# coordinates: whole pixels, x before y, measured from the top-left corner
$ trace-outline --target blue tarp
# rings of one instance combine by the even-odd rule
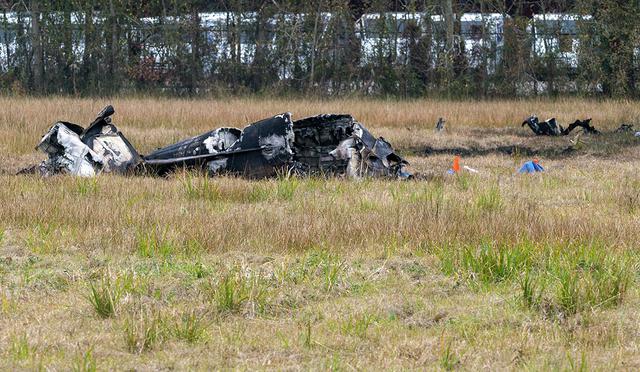
[[[524,163],[522,167],[520,168],[519,173],[531,173],[540,172],[544,171],[544,168],[540,165],[539,164],[532,161],[529,161]]]

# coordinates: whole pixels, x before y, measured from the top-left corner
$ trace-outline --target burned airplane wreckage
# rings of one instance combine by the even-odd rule
[[[577,120],[566,128],[559,124],[557,122],[556,118],[552,118],[545,121],[540,122],[537,116],[533,115],[523,122],[521,126],[527,125],[536,135],[547,136],[562,136],[567,135],[577,127],[581,127],[586,134],[599,134],[600,132],[592,126],[590,124],[591,118],[584,120]]]
[[[48,154],[48,158],[39,165],[23,170],[19,173],[38,173],[45,176],[63,173],[86,177],[93,176],[100,172],[110,172],[125,173],[133,171],[141,162],[142,158],[128,141],[111,122],[111,117],[115,112],[112,106],[107,106],[99,113],[97,117],[86,129],[78,125],[62,121],[55,123],[43,137],[36,148]]]
[[[86,129],[78,125],[61,121],[54,124],[44,136],[36,148],[46,153],[49,157],[39,165],[30,168],[20,173],[38,173],[44,176],[63,173],[81,176],[92,176],[101,173],[164,175],[181,168],[202,170],[211,175],[229,174],[252,178],[272,177],[282,173],[305,175],[345,176],[350,178],[373,177],[384,177],[406,179],[412,176],[404,169],[408,162],[396,153],[389,142],[382,137],[376,138],[361,124],[348,115],[323,115],[292,121],[290,113],[285,113],[262,120],[247,126],[243,129],[224,127],[184,140],[141,156],[110,120],[115,111],[112,106],[106,106]]]

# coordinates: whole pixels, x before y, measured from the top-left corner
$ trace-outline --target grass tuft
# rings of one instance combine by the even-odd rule
[[[282,201],[291,201],[300,185],[299,179],[295,177],[282,177],[277,180],[276,193],[276,199]]]
[[[26,334],[24,333],[19,335],[14,335],[10,340],[9,352],[12,358],[17,361],[27,360],[34,354],[35,350],[30,344]]]
[[[179,340],[183,340],[190,344],[194,344],[206,340],[208,336],[206,328],[206,323],[203,318],[197,315],[194,311],[189,311],[191,312],[184,313],[174,325],[172,334]]]
[[[210,178],[207,173],[201,176],[190,172],[185,172],[180,179],[186,196],[190,199],[197,200],[204,200],[212,202],[221,201],[223,198],[222,192],[218,185],[211,182]]]
[[[177,249],[175,242],[167,237],[167,230],[160,230],[157,228],[151,228],[145,230],[139,229],[136,234],[136,251],[139,256],[145,258],[158,258],[166,261]]]
[[[302,343],[304,347],[308,349],[312,347],[313,345],[313,339],[312,326],[311,319],[307,319],[303,326],[302,339]]]
[[[519,284],[521,292],[521,298],[523,305],[527,308],[531,309],[538,308],[542,302],[542,298],[544,290],[544,286],[541,284],[527,271],[519,280]]]
[[[208,289],[216,310],[220,314],[232,314],[239,313],[244,310],[248,316],[253,316],[264,313],[267,305],[267,287],[262,278],[257,275],[244,273],[237,268],[232,270],[217,281],[209,284]]]
[[[521,244],[512,246],[504,245],[496,245],[492,243],[483,243],[479,247],[467,246],[456,250],[442,249],[438,251],[444,272],[451,274],[464,274],[469,278],[484,284],[499,283],[517,277],[522,271],[527,269],[531,265],[530,254],[530,246]]]
[[[501,210],[503,207],[503,203],[501,194],[500,190],[497,186],[493,186],[483,192],[479,194],[476,200],[476,206],[480,212],[495,212]]]
[[[79,356],[73,366],[73,370],[77,372],[93,372],[97,371],[97,365],[96,360],[93,354],[94,349],[91,347]]]
[[[30,251],[36,254],[51,254],[59,252],[60,247],[56,239],[57,226],[52,223],[37,223],[29,230],[25,239],[25,244]]]
[[[141,310],[127,316],[124,322],[123,332],[126,349],[131,353],[139,354],[151,350],[164,340],[166,333],[165,322],[158,311],[152,312]]]
[[[102,318],[109,318],[115,316],[119,307],[119,303],[122,293],[122,288],[118,283],[114,282],[106,275],[102,280],[97,283],[90,283],[90,291],[87,298],[97,314]]]
[[[81,196],[85,196],[96,195],[98,192],[98,177],[79,177],[75,178],[76,190],[77,194]]]
[[[444,346],[440,356],[439,363],[441,367],[445,370],[450,371],[455,369],[460,364],[460,360],[456,354],[452,347],[452,341],[448,341]]]
[[[342,331],[344,334],[353,335],[363,339],[366,338],[367,332],[370,326],[378,322],[378,317],[369,313],[365,313],[358,316],[349,316],[347,320],[343,323],[342,327]]]

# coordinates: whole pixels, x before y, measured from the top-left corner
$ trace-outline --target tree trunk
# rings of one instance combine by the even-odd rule
[[[446,28],[445,43],[446,49],[445,62],[446,64],[447,82],[450,82],[453,77],[454,43],[454,23],[453,4],[453,0],[443,0],[443,5],[444,19]]]
[[[39,0],[31,0],[31,31],[33,51],[33,73],[34,89],[36,93],[40,94],[44,93],[44,59],[41,34],[39,16],[40,18],[39,4]]]
[[[109,82],[110,91],[114,92],[116,88],[117,72],[117,58],[119,50],[118,43],[118,23],[113,1],[114,0],[109,0],[109,8],[110,14],[109,18],[110,26],[110,39],[107,40],[108,60],[108,75],[106,80]]]
[[[321,15],[320,1],[316,12],[316,16],[314,21],[313,36],[311,48],[310,65],[309,81],[308,83],[309,89],[312,89],[314,81],[315,69],[315,59],[317,51],[318,35],[318,28],[321,21],[320,17]]]
[[[11,30],[9,27],[6,10],[3,10],[3,15],[2,28],[10,32],[5,32],[3,36],[3,40],[4,44],[3,47],[6,52],[6,66],[7,72],[11,70],[13,66],[12,59],[13,57],[11,51],[11,45],[10,40]],[[15,38],[15,43],[17,43],[17,38]]]

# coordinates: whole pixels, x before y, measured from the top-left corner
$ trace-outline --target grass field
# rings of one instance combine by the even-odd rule
[[[0,323],[0,369],[104,370],[109,369],[334,369],[338,370],[405,369],[479,369],[638,370],[640,366],[640,250],[640,151],[631,133],[587,137],[569,153],[570,138],[536,138],[519,123],[533,112],[543,118],[554,115],[563,123],[590,116],[602,131],[611,131],[623,123],[640,124],[640,104],[626,101],[546,100],[482,102],[419,101],[326,101],[243,99],[212,101],[133,99],[99,100],[0,98]],[[60,176],[47,179],[12,175],[17,170],[44,157],[32,149],[51,123],[59,119],[86,125],[106,102],[115,104],[114,121],[141,152],[220,126],[239,126],[287,110],[296,118],[324,112],[350,112],[374,133],[387,138],[424,178],[410,181],[285,178],[255,181],[226,177],[211,179],[183,172],[164,179],[102,175],[92,180]],[[525,147],[538,153],[547,171],[532,177],[514,174],[527,155],[505,155],[495,149],[505,146]],[[451,164],[450,148],[470,150],[462,163],[478,169],[480,174],[444,175]],[[440,115],[447,119],[446,133],[436,134],[432,128]]]

